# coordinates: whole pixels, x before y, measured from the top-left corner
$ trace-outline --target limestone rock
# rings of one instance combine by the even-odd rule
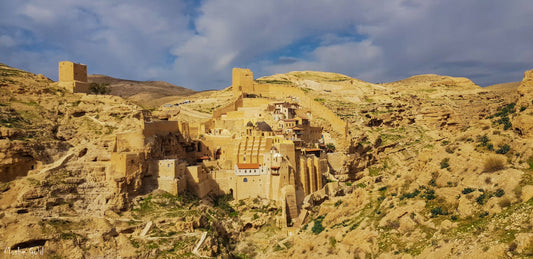
[[[533,100],[533,70],[529,70],[524,73],[524,77],[520,85],[517,90],[519,94],[520,98],[518,104],[518,105],[529,106],[533,103],[530,102]]]
[[[522,202],[526,202],[533,198],[533,185],[525,185],[527,186],[523,186],[521,192],[521,198]]]

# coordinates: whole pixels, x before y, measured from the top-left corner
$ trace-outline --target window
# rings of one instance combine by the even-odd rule
[[[247,178],[243,178],[243,182],[248,182]]]

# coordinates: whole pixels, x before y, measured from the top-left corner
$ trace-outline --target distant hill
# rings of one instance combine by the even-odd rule
[[[156,107],[173,100],[177,97],[182,97],[194,94],[196,91],[161,81],[138,81],[115,78],[103,75],[88,75],[88,81],[91,83],[105,83],[110,85],[111,95],[119,96],[146,107]]]
[[[485,89],[496,90],[513,90],[513,91],[517,90],[517,89],[521,82],[519,81],[517,82],[513,82],[498,84],[492,85],[485,87]]]

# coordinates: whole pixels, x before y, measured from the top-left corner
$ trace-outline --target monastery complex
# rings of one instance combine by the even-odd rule
[[[325,176],[329,169],[325,151],[322,127],[314,126],[313,115],[321,105],[308,98],[298,89],[254,82],[252,72],[248,69],[233,68],[232,92],[235,98],[228,104],[214,110],[212,118],[202,123],[190,124],[186,122],[164,120],[160,121],[152,121],[147,115],[140,130],[116,134],[112,149],[111,162],[106,178],[116,183],[117,190],[125,198],[141,189],[149,190],[160,189],[175,195],[190,192],[201,198],[211,195],[231,194],[235,199],[240,199],[260,197],[277,201],[282,205],[285,224],[289,225],[296,224],[304,197],[323,188]],[[60,85],[74,92],[86,92],[86,66],[62,61],[59,65]],[[340,134],[346,134],[346,124],[333,114],[332,128]],[[328,115],[329,110],[324,108],[320,114],[321,118]]]

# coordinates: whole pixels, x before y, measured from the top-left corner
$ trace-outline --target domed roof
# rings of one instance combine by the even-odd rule
[[[252,122],[250,121],[245,125],[248,127],[253,127],[254,126]]]
[[[258,130],[267,132],[271,132],[272,130],[270,126],[265,122],[261,121],[256,123],[256,128],[257,126]]]

